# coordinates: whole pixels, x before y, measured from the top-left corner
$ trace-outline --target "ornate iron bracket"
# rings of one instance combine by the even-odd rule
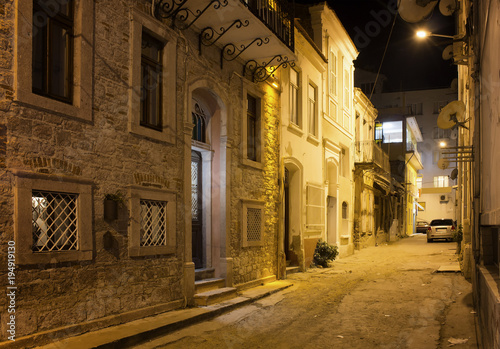
[[[222,7],[226,7],[228,4],[228,0],[211,0],[202,10],[198,9],[194,11],[185,6],[184,6],[188,0],[160,0],[155,9],[155,14],[157,18],[172,18],[172,24],[182,30],[188,29],[190,27],[212,6],[216,10]]]
[[[154,4],[154,16],[158,19],[166,18],[175,17],[179,11],[182,7],[188,0],[160,0]]]
[[[211,46],[215,44],[218,40],[232,28],[238,29],[243,27],[247,27],[249,24],[248,20],[241,21],[240,19],[236,20],[230,25],[226,28],[222,27],[218,31],[210,27],[203,29],[199,35],[199,51],[201,55],[201,48],[202,44],[205,46]]]
[[[252,41],[246,46],[243,44],[239,45],[239,48],[235,45],[231,43],[227,44],[222,48],[221,55],[221,70],[223,66],[223,60],[232,61],[239,57],[242,53],[254,44],[260,47],[261,46],[270,42],[269,36],[265,38],[257,38]]]
[[[269,62],[263,62],[260,66],[256,60],[250,60],[245,64],[243,72],[243,76],[250,76],[253,82],[261,82],[265,81],[270,77],[281,67],[285,68],[289,65],[292,67],[296,66],[294,62],[289,62],[288,57],[280,55],[276,55]]]

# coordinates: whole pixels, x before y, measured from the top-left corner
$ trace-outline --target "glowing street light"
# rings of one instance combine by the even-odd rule
[[[441,142],[439,143],[441,144],[439,144],[441,148],[445,147],[446,145],[447,144],[443,141]]]
[[[416,32],[416,36],[421,39],[432,36],[437,37],[447,38],[451,39],[455,39],[455,37],[454,36],[446,35],[436,34],[423,30],[419,30]]]

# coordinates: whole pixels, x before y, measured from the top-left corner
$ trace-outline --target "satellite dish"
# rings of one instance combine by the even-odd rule
[[[423,20],[431,14],[438,2],[437,0],[400,0],[398,8],[398,11],[402,19],[410,23],[415,23],[419,22]]]
[[[456,168],[454,169],[453,169],[452,173],[451,171],[450,178],[451,180],[455,180],[457,178],[458,174],[458,169]]]
[[[443,60],[449,60],[453,58],[453,45],[448,45],[444,50],[442,54],[442,56]]]
[[[459,91],[458,90],[458,79],[456,78],[454,78],[451,83],[450,85],[450,89],[454,91],[455,92]]]
[[[461,101],[454,101],[447,104],[440,112],[437,121],[437,126],[442,129],[450,129],[456,126],[456,125],[468,128],[464,125],[466,121],[462,121],[466,110],[465,104]]]
[[[443,158],[439,160],[437,164],[438,167],[443,170],[447,169],[449,166],[449,161],[446,159]]]
[[[441,0],[439,4],[439,9],[441,13],[445,16],[450,16],[454,13],[457,8],[456,0]]]

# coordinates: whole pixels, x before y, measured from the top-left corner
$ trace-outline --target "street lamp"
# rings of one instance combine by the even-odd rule
[[[435,34],[424,30],[420,30],[416,32],[416,36],[421,39],[432,36],[437,37],[439,37],[451,39],[456,39],[456,37],[454,36],[447,35]]]
[[[447,144],[443,141],[442,140],[439,144],[441,148],[444,148],[446,145]]]

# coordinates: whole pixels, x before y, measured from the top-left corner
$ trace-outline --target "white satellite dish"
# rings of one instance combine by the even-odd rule
[[[442,56],[443,60],[449,60],[453,58],[453,45],[448,45],[444,50],[442,54]]]
[[[443,159],[438,160],[437,166],[441,169],[444,170],[448,168],[449,166],[449,161],[447,159],[441,158]]]
[[[402,19],[410,23],[415,23],[419,22],[423,20],[431,14],[438,2],[437,0],[400,0],[398,8],[398,11]]]
[[[445,16],[450,16],[454,13],[457,8],[456,0],[441,0],[439,4],[439,9],[441,13]]]
[[[466,109],[465,104],[461,101],[454,101],[447,104],[440,112],[437,121],[437,126],[442,129],[450,129],[456,126],[456,125],[468,128],[463,124],[467,121],[463,121]]]

